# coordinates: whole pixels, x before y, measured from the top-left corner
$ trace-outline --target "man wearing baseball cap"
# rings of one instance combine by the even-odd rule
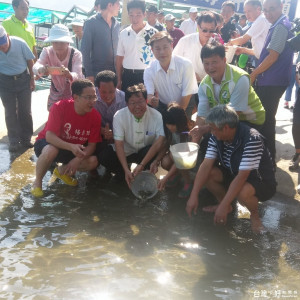
[[[189,19],[185,20],[181,23],[180,30],[182,30],[185,35],[186,35],[197,32],[197,24],[196,20],[198,11],[196,7],[191,7],[189,11]]]
[[[146,16],[148,24],[153,27],[159,31],[164,31],[165,29],[162,24],[159,23],[157,19],[158,15],[158,10],[156,6],[154,5],[150,5],[146,10]]]
[[[174,26],[175,22],[175,18],[172,14],[168,14],[165,16],[165,20],[166,28],[167,32],[169,33],[173,40],[173,47],[174,49],[180,39],[184,36],[184,33],[179,29]]]
[[[24,147],[28,148],[32,147],[31,139],[33,132],[33,126],[31,110],[31,93],[35,86],[34,77],[32,69],[34,56],[26,42],[22,39],[14,36],[10,37],[6,32],[3,26],[0,26],[0,95],[5,111],[5,118],[9,141],[9,151],[14,152],[20,148],[20,142]]]

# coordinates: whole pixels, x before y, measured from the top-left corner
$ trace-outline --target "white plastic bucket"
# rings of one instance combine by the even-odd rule
[[[170,150],[175,164],[178,169],[190,169],[194,167],[195,167],[197,160],[199,145],[196,143],[190,142],[186,142],[188,143],[180,143],[170,146]]]
[[[235,54],[237,46],[235,45],[231,46],[226,46],[226,61],[227,63],[231,63]]]

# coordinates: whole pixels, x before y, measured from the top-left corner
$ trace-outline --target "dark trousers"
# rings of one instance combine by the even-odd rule
[[[260,131],[262,135],[266,138],[266,143],[269,150],[271,154],[273,162],[275,163],[276,154],[275,141],[275,136],[276,118],[275,118],[277,111],[279,102],[281,97],[285,91],[287,87],[285,86],[257,86],[255,89],[256,92],[261,101],[266,113],[265,122],[262,127]]]
[[[116,153],[113,149],[112,146],[109,145],[103,149],[102,148],[100,143],[99,147],[97,144],[97,149],[96,151],[99,164],[103,165],[107,170],[107,171],[111,172],[115,174],[120,178],[124,178],[125,174],[122,166],[118,158]],[[143,159],[149,150],[152,145],[148,145],[136,153],[134,153],[126,157],[127,158],[127,162],[129,165],[133,163],[140,164]],[[150,169],[150,164],[152,163],[152,159],[145,167],[144,169]]]
[[[292,130],[293,138],[295,146],[296,149],[300,149],[300,88],[299,88],[297,93],[297,97],[293,111],[293,123]]]
[[[123,69],[122,78],[122,85],[121,89],[125,92],[126,91],[128,87],[141,83],[144,83],[143,76],[143,70],[135,70]]]
[[[5,111],[5,118],[8,135],[10,143],[25,142],[29,141],[31,139],[33,132],[33,124],[31,110],[31,99],[30,78],[30,74],[24,73],[16,78],[14,78],[11,76],[0,75],[0,95]]]

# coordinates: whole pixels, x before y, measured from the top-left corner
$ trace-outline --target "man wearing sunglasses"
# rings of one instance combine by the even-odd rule
[[[214,14],[210,12],[202,12],[197,21],[198,27],[199,32],[187,35],[180,39],[176,47],[173,52],[173,55],[183,56],[191,61],[195,71],[197,80],[199,83],[203,79],[206,74],[200,57],[201,50],[204,45],[208,42],[215,32],[216,28],[216,20]]]
[[[73,177],[77,171],[87,171],[94,170],[98,164],[97,158],[94,154],[96,147],[96,143],[101,141],[100,131],[101,117],[99,113],[93,108],[97,98],[94,84],[87,79],[73,81],[71,88],[73,97],[69,100],[59,101],[53,105],[50,111],[48,121],[43,129],[39,134],[34,145],[34,151],[38,158],[36,165],[36,178],[33,184],[31,192],[34,197],[42,197],[44,193],[42,189],[42,179],[53,162],[59,162],[63,164],[55,168],[53,174],[67,185],[74,186],[78,184],[77,180]]]

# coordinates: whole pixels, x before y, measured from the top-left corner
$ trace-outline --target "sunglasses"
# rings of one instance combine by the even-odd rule
[[[208,33],[208,32],[212,34],[215,33],[215,30],[202,29],[200,26],[201,31],[204,33]]]

